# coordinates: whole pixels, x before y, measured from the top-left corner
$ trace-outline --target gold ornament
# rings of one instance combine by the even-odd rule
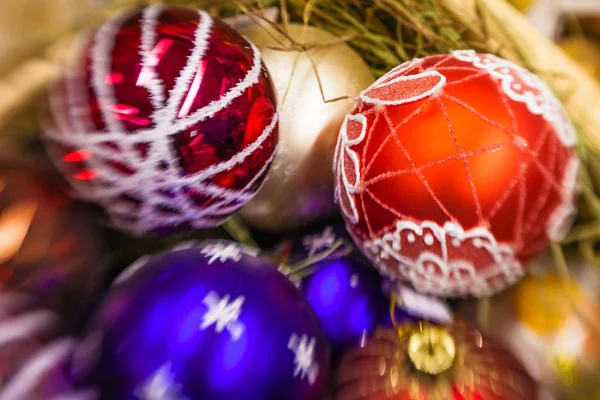
[[[433,326],[426,326],[410,334],[408,341],[408,348],[407,350],[409,358],[416,369],[422,372],[433,375],[441,374],[452,367],[456,354],[456,348],[454,340],[448,331],[445,329]]]
[[[254,199],[241,210],[240,215],[252,227],[273,231],[292,229],[334,212],[332,165],[335,145],[340,127],[346,114],[353,106],[357,95],[373,82],[374,78],[367,65],[356,52],[327,32],[313,27],[291,23],[287,28],[287,36],[307,51],[297,51],[289,39],[270,27],[256,26],[243,30],[243,34],[260,48],[264,62],[270,72],[276,88],[281,108],[278,149],[273,165],[265,182]],[[348,97],[340,100],[325,102],[323,96],[327,100]],[[323,90],[321,95],[319,79]]]
[[[568,291],[575,299],[581,296],[580,290],[578,286],[575,282],[570,282],[564,283],[556,273],[549,273],[542,276],[527,276],[520,285],[516,287],[513,299],[513,307],[518,320],[524,324],[530,329],[540,335],[550,334],[557,331],[565,326],[567,320],[573,313],[573,307],[567,299]]]

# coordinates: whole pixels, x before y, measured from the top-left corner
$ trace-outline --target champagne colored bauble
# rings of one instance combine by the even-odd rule
[[[278,125],[276,95],[268,73],[264,67],[258,49],[231,28],[203,11],[153,5],[142,9],[126,11],[115,15],[102,25],[86,45],[79,63],[52,94],[51,101],[54,126],[47,134],[50,153],[79,196],[104,207],[115,226],[134,234],[161,234],[179,230],[219,226],[256,193],[271,164],[276,146]]]
[[[271,74],[281,104],[279,142],[274,163],[264,184],[255,197],[240,211],[243,218],[253,227],[268,230],[283,230],[292,229],[335,211],[333,200],[333,180],[331,169],[336,139],[345,115],[352,107],[360,91],[372,84],[374,79],[368,67],[358,54],[344,43],[311,50],[305,53],[296,51],[281,51],[269,48],[279,48],[290,43],[288,39],[271,29],[255,26],[242,32],[260,48],[265,65]],[[330,43],[336,39],[333,35],[313,27],[290,23],[286,34],[297,43],[314,45]],[[344,96],[349,98],[333,102],[324,103],[319,86],[318,77],[321,81],[325,99],[333,99]],[[318,76],[312,64],[310,58],[315,62]]]
[[[581,390],[582,377],[598,373],[600,369],[600,348],[598,344],[600,305],[600,273],[595,266],[590,265],[574,257],[569,263],[572,280],[565,281],[554,269],[551,261],[544,261],[545,268],[534,267],[531,275],[527,277],[513,289],[492,299],[488,329],[489,333],[497,337],[524,363],[530,374],[559,399],[565,398],[570,399]]]
[[[107,256],[86,208],[73,202],[67,195],[60,190],[63,182],[50,174],[41,173],[20,164],[16,165],[0,165],[0,287],[12,290],[18,290],[38,298],[45,306],[53,309],[59,313],[70,329],[79,327],[102,281]]]
[[[537,399],[537,386],[514,356],[495,341],[460,323],[449,327],[419,326],[401,328],[400,334],[397,330],[382,330],[363,345],[352,350],[345,357],[337,374],[335,400],[527,400]]]
[[[340,132],[335,163],[336,195],[349,231],[360,248],[385,275],[412,283],[418,290],[444,296],[487,295],[494,293],[517,281],[523,274],[524,264],[546,248],[550,240],[559,240],[569,228],[575,211],[574,200],[579,162],[572,148],[576,142],[575,132],[560,103],[541,80],[531,73],[503,59],[466,50],[414,60],[394,69],[361,94],[361,101],[347,117]]]

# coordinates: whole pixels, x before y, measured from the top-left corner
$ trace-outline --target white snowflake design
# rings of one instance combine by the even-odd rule
[[[141,400],[186,400],[186,398],[181,395],[181,386],[175,382],[175,378],[171,370],[171,364],[169,363],[163,366],[152,375],[136,392],[136,397]]]
[[[211,291],[203,300],[203,303],[209,308],[203,317],[203,321],[199,328],[200,330],[204,330],[215,324],[216,333],[220,333],[224,330],[227,330],[234,341],[238,340],[244,332],[245,328],[242,322],[238,320],[242,312],[242,307],[246,298],[242,296],[237,297],[233,302],[230,302],[230,297],[228,294],[221,299],[217,293]]]
[[[310,338],[306,335],[299,336],[293,333],[288,342],[288,349],[294,352],[295,357],[294,362],[295,368],[294,373],[294,377],[300,376],[301,379],[307,378],[309,383],[312,385],[315,383],[319,373],[319,365],[314,361],[315,354],[316,338]]]
[[[411,221],[398,221],[394,231],[364,242],[365,253],[383,273],[393,279],[408,280],[418,291],[445,296],[460,296],[471,294],[478,296],[491,295],[511,284],[517,282],[525,273],[511,246],[497,242],[493,234],[483,227],[476,227],[466,231],[458,224],[446,222],[442,227],[431,221],[425,221],[418,224]],[[456,259],[449,257],[449,245],[458,250],[465,245],[472,252],[487,253],[492,263],[477,270],[471,261],[460,258]],[[415,260],[402,253],[402,243],[413,244],[418,241],[433,250],[422,250]],[[390,270],[391,265],[396,266]]]
[[[209,258],[208,263],[209,265],[218,260],[222,263],[228,260],[232,260],[238,262],[244,254],[256,257],[260,250],[232,242],[217,242],[219,243],[208,244],[202,247],[201,254],[208,258]]]
[[[304,248],[308,251],[308,256],[311,257],[315,255],[318,251],[328,249],[332,247],[336,243],[337,238],[332,227],[326,227],[322,233],[306,236],[303,240],[303,244]]]
[[[273,134],[278,122],[279,110],[275,112],[270,123],[256,140],[228,160],[208,167],[194,174],[185,175],[176,161],[177,156],[171,142],[174,135],[212,117],[258,83],[263,66],[258,49],[250,43],[253,54],[253,65],[244,78],[219,98],[188,115],[180,116],[178,111],[189,99],[183,99],[194,81],[207,49],[214,21],[209,14],[203,11],[198,12],[200,18],[195,35],[194,48],[167,99],[164,93],[164,84],[156,70],[157,24],[163,8],[159,5],[152,5],[143,10],[140,52],[143,67],[138,84],[148,90],[154,111],[151,117],[154,127],[130,134],[120,120],[114,116],[112,111],[117,103],[113,87],[105,81],[111,69],[111,55],[117,33],[131,13],[118,15],[107,21],[98,31],[92,53],[92,87],[96,94],[107,131],[92,132],[88,125],[89,111],[76,107],[88,99],[86,82],[82,72],[72,72],[67,82],[67,105],[63,103],[57,92],[50,100],[58,131],[47,130],[46,136],[49,141],[62,144],[64,148],[87,149],[91,155],[86,161],[88,168],[98,173],[91,186],[74,178],[64,163],[60,162],[62,154],[51,154],[79,197],[98,204],[107,210],[113,224],[134,234],[141,235],[159,228],[187,223],[194,228],[214,227],[221,224],[244,203],[250,200],[255,193],[254,184],[264,177],[273,160],[274,154],[250,182],[241,190],[226,189],[210,182],[212,177],[243,162],[265,143]],[[104,159],[112,160],[116,157],[125,159],[135,167],[131,175],[118,174]],[[186,187],[217,198],[211,205],[201,208],[187,195]],[[125,194],[141,201],[138,207],[117,200]],[[141,144],[149,146],[145,156],[138,150]],[[62,116],[65,105],[69,111],[67,118]],[[158,164],[165,168],[158,173],[156,169]],[[119,146],[119,152],[115,151],[110,144]],[[174,213],[161,211],[165,207]]]

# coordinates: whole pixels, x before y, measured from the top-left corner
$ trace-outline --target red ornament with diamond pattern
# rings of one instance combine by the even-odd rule
[[[449,55],[439,55],[411,61],[394,69],[362,93],[357,106],[347,117],[340,132],[334,165],[336,196],[350,232],[361,249],[385,275],[410,282],[419,290],[445,296],[490,295],[522,277],[524,264],[546,248],[550,240],[559,239],[568,229],[575,211],[574,202],[578,160],[572,148],[576,141],[575,132],[558,100],[535,75],[503,59],[470,51],[457,51]]]
[[[118,14],[105,23],[85,46],[80,64],[67,74],[52,96],[53,124],[47,135],[49,151],[80,196],[104,207],[115,225],[135,234],[156,233],[172,228],[199,228],[219,225],[253,196],[262,182],[272,161],[277,140],[278,120],[276,97],[269,75],[262,62],[258,50],[230,27],[203,12],[155,6]]]

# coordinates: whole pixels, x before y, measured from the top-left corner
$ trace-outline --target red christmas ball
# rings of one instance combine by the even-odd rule
[[[117,15],[105,23],[84,47],[81,61],[52,94],[53,124],[47,135],[51,154],[80,196],[105,208],[116,226],[137,234],[160,231],[171,227],[198,228],[218,226],[230,215],[251,199],[264,179],[273,158],[278,132],[278,112],[274,88],[256,47],[231,28],[202,11],[184,10],[156,5]]]
[[[531,400],[537,398],[538,386],[512,354],[497,343],[476,330],[468,328],[461,323],[450,327],[405,327],[399,332],[392,330],[380,331],[363,345],[348,352],[342,361],[336,377],[335,400],[510,400]]]
[[[350,232],[361,249],[385,275],[410,282],[419,290],[445,296],[478,295],[492,294],[515,282],[523,273],[523,264],[546,248],[550,240],[559,239],[569,227],[575,211],[574,202],[578,160],[572,148],[576,141],[575,132],[558,100],[535,75],[503,59],[470,51],[457,51],[449,55],[440,55],[413,60],[394,69],[361,94],[360,101],[347,117],[340,132],[334,165],[336,196]]]

